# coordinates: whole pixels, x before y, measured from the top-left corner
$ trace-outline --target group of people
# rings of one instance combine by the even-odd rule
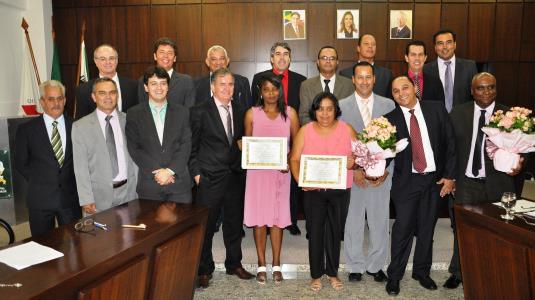
[[[344,288],[338,272],[342,239],[349,282],[359,282],[365,272],[377,282],[386,282],[386,293],[397,296],[414,240],[417,236],[412,277],[428,290],[438,288],[430,276],[434,230],[441,201],[469,203],[497,201],[502,191],[513,189],[513,177],[522,169],[522,161],[509,175],[496,171],[484,150],[480,130],[495,110],[506,108],[496,102],[496,78],[490,73],[477,73],[475,62],[455,57],[456,35],[451,30],[440,30],[433,37],[437,60],[426,64],[426,45],[419,41],[410,41],[404,51],[409,73],[393,78],[391,71],[374,63],[376,40],[371,34],[361,35],[356,48],[357,60],[353,67],[338,71],[338,53],[333,46],[321,47],[317,58],[318,76],[307,78],[290,70],[291,50],[287,43],[275,42],[270,51],[271,69],[256,74],[250,87],[248,79],[228,71],[230,60],[225,49],[218,45],[208,48],[206,62],[211,74],[194,80],[173,70],[178,46],[169,38],[159,38],[154,45],[154,66],[148,67],[138,81],[119,76],[116,71],[119,55],[111,45],[101,45],[94,50],[94,61],[99,71],[99,77],[77,87],[75,122],[64,114],[65,87],[53,79],[42,84],[40,103],[44,113],[19,127],[16,137],[15,167],[28,181],[27,204],[32,235],[40,235],[52,229],[56,220],[61,225],[126,202],[136,198],[206,205],[210,209],[198,271],[198,286],[207,288],[215,268],[211,244],[220,219],[226,252],[225,273],[266,284],[268,280],[265,253],[268,233],[272,250],[272,279],[276,284],[283,281],[280,259],[284,229],[300,235],[297,225],[297,202],[302,198],[306,220],[312,291],[322,290],[321,278],[326,274],[335,291]],[[369,177],[355,162],[350,145],[371,120],[384,115],[397,129],[397,139],[409,138],[409,147],[390,161],[382,177]],[[300,159],[303,154],[348,156],[346,189],[298,188]],[[241,165],[241,140],[243,136],[288,138],[288,168],[284,170],[242,170]],[[252,227],[258,258],[257,276],[243,269],[241,247],[243,225]],[[443,286],[455,289],[462,281],[456,238],[450,268],[451,276]],[[391,235],[391,259],[385,275],[389,246],[389,200],[395,206],[396,216]],[[363,249],[365,226],[369,229],[369,248]]]

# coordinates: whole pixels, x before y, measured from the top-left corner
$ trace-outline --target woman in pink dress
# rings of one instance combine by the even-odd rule
[[[249,169],[247,172],[244,211],[244,224],[253,228],[254,237],[258,258],[258,264],[257,281],[263,285],[266,281],[266,263],[265,254],[267,234],[267,228],[269,228],[273,258],[272,267],[274,283],[279,283],[283,280],[280,265],[280,256],[283,233],[283,229],[291,224],[289,199],[290,195],[290,173],[286,170],[255,170]],[[281,82],[278,76],[274,74],[261,78],[258,88],[260,91],[257,105],[247,111],[244,120],[245,136],[268,137],[287,137],[289,146],[299,128],[299,120],[296,111],[285,104]]]
[[[341,239],[349,204],[350,192],[353,180],[353,174],[354,158],[351,151],[351,141],[356,139],[356,132],[350,125],[338,119],[341,113],[337,98],[332,94],[327,92],[322,92],[315,97],[309,111],[311,122],[303,126],[297,134],[293,145],[290,160],[291,173],[299,183],[301,154],[316,155],[326,155],[347,156],[347,177],[344,189],[304,188],[304,209],[306,217],[306,226],[309,237],[309,261],[312,280],[310,284],[312,290],[318,292],[322,287],[321,278],[325,273],[329,278],[330,284],[336,290],[340,290],[344,287],[337,275],[339,263]]]

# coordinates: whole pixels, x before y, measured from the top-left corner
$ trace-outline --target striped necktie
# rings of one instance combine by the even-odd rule
[[[371,120],[371,114],[369,109],[368,106],[369,99],[362,99],[363,106],[361,110],[362,120],[363,118],[364,127],[368,126],[370,124]]]
[[[64,160],[64,156],[61,139],[59,132],[57,127],[58,123],[57,121],[53,121],[52,126],[53,126],[51,142],[54,154],[61,168],[63,166]]]

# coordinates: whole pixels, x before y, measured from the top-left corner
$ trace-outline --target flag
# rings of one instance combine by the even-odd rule
[[[86,53],[85,44],[84,40],[82,39],[80,51],[80,57],[78,69],[79,79],[78,77],[78,82],[88,82],[89,78],[89,72]]]
[[[59,54],[55,40],[55,34],[54,32],[52,33],[53,39],[53,59],[52,64],[51,77],[49,77],[53,80],[56,80],[61,82],[61,74],[60,67]]]
[[[28,44],[25,39],[24,46],[22,64],[20,102],[21,106],[19,112],[22,115],[39,115],[38,110],[39,88],[36,76],[35,71],[32,64],[32,60]]]

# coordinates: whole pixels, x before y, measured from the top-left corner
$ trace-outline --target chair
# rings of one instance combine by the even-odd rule
[[[1,227],[7,231],[9,238],[9,243],[7,244],[11,244],[14,243],[15,239],[15,235],[13,230],[9,224],[5,220],[1,219],[0,220],[0,227]]]

